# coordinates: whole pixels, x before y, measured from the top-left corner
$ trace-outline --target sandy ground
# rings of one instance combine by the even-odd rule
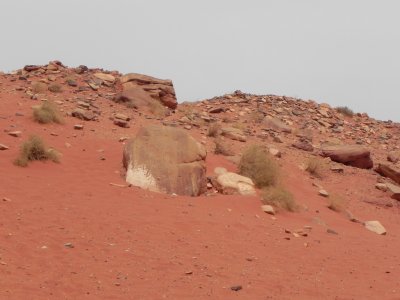
[[[10,146],[9,150],[0,152],[0,299],[400,299],[400,245],[398,208],[367,204],[362,199],[384,200],[388,198],[372,188],[377,180],[370,172],[359,171],[355,174],[330,175],[321,182],[327,190],[344,192],[350,199],[350,210],[362,220],[381,220],[389,233],[385,236],[380,236],[368,231],[360,224],[350,222],[344,215],[331,211],[312,183],[319,181],[310,178],[299,168],[295,157],[291,160],[281,160],[285,183],[303,209],[298,213],[282,213],[274,217],[261,213],[259,197],[228,196],[218,195],[194,198],[156,194],[131,187],[122,187],[110,184],[124,185],[121,164],[123,144],[117,141],[121,135],[133,135],[136,129],[118,129],[105,117],[99,122],[85,123],[84,131],[75,131],[72,126],[80,121],[68,117],[64,125],[38,125],[31,120],[30,108],[33,102],[2,94],[0,104],[0,142]],[[14,166],[12,162],[18,154],[18,146],[32,133],[39,133],[48,144],[59,150],[63,155],[60,164],[35,162],[24,168]],[[235,166],[223,157],[209,154],[207,161],[209,171],[219,165],[235,170]],[[284,230],[304,229],[304,226],[311,226],[307,237],[295,237]],[[22,130],[22,136],[17,138],[7,135],[6,130]],[[235,292],[230,288],[239,285],[243,288]],[[327,229],[334,230],[337,234],[328,233]],[[19,111],[25,116],[14,116]]]

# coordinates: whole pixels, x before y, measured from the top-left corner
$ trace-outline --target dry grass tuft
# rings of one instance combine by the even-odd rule
[[[271,205],[278,209],[279,210],[284,210],[288,211],[293,212],[298,210],[298,206],[295,201],[292,194],[289,191],[282,187],[269,187],[263,189],[261,194],[262,198],[262,203],[265,205]]]
[[[154,115],[157,117],[162,118],[166,117],[168,114],[168,108],[165,107],[161,102],[154,99],[148,103],[149,111]]]
[[[217,123],[211,123],[208,128],[207,136],[210,137],[217,137],[220,131],[220,125]]]
[[[346,106],[341,106],[343,107],[336,107],[336,111],[337,111],[342,114],[349,117],[353,117],[354,115],[354,114],[353,110],[352,110]]]
[[[48,88],[47,84],[46,84],[42,82],[36,82],[32,83],[32,92],[36,94],[41,94],[47,92]]]
[[[260,188],[271,186],[277,184],[279,176],[279,170],[278,166],[271,155],[262,147],[258,145],[254,145],[246,149],[241,158],[239,165],[239,173],[252,179],[257,187]]]
[[[62,118],[60,113],[57,107],[54,103],[46,101],[44,103],[39,106],[34,107],[33,110],[33,117],[35,121],[42,124],[52,123],[62,123]]]
[[[41,161],[50,160],[57,163],[59,162],[59,155],[55,150],[51,149],[47,149],[44,143],[40,137],[36,136],[31,136],[28,140],[23,143],[21,147],[19,156],[14,162],[15,165],[23,167],[26,167],[30,161],[36,161],[34,160]]]
[[[325,167],[325,163],[321,158],[313,157],[309,159],[308,159],[306,163],[306,167],[305,170],[313,176],[318,178],[322,178],[323,176],[324,171]]]
[[[48,86],[48,90],[53,93],[61,93],[62,91],[62,87],[61,85],[56,83],[53,83]]]
[[[226,156],[233,156],[234,154],[234,153],[230,147],[220,138],[216,138],[218,139],[215,139],[215,148],[214,153],[218,155],[220,154]]]
[[[332,194],[334,195],[330,195],[328,199],[329,203],[328,204],[328,208],[336,212],[342,212],[346,209],[348,204],[346,200],[340,196],[338,195]]]

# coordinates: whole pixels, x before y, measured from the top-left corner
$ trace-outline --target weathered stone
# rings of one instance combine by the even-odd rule
[[[97,119],[96,118],[96,116],[91,111],[85,110],[78,108],[76,108],[71,114],[72,116],[77,118],[83,120],[89,121]]]
[[[9,148],[9,147],[3,144],[0,144],[0,150],[8,150]]]
[[[382,191],[386,192],[388,189],[387,185],[383,183],[377,183],[375,186],[377,189]]]
[[[246,142],[247,139],[245,134],[244,134],[242,130],[236,128],[230,127],[225,127],[221,128],[221,135],[222,135],[233,140],[241,141],[242,142]]]
[[[263,126],[267,129],[271,129],[280,132],[284,132],[291,133],[292,131],[291,127],[287,125],[283,122],[278,119],[268,116],[266,116],[263,121]]]
[[[22,133],[21,131],[10,131],[12,132],[8,132],[8,135],[15,137],[20,137]]]
[[[262,205],[261,208],[263,212],[273,215],[275,215],[275,211],[273,207],[270,205]]]
[[[280,158],[282,155],[281,151],[275,148],[269,148],[269,153],[274,156]]]
[[[42,67],[35,65],[26,65],[24,68],[25,71],[29,72],[38,70]]]
[[[387,188],[392,194],[392,196],[391,197],[396,200],[400,201],[400,187],[396,185],[390,183],[386,183],[385,185]]]
[[[306,140],[303,140],[296,142],[292,144],[293,147],[304,151],[313,152],[314,150],[314,149],[313,145]]]
[[[115,77],[113,75],[104,73],[96,73],[94,74],[93,75],[93,76],[101,80],[106,81],[112,83],[116,82],[115,81]]]
[[[386,235],[386,230],[382,224],[378,221],[369,221],[365,222],[365,228],[380,235]]]
[[[74,129],[77,130],[83,130],[84,126],[80,124],[76,124],[75,126],[74,124]]]
[[[373,162],[370,156],[370,151],[362,146],[354,145],[337,145],[335,146],[327,146],[323,147],[321,155],[325,157],[330,157],[333,161],[359,168],[368,169],[373,168]]]
[[[398,152],[392,152],[388,154],[387,159],[390,162],[397,163],[400,159],[400,153]]]
[[[230,172],[226,172],[217,176],[215,185],[218,191],[224,194],[230,194],[251,195],[255,195],[256,193],[253,182],[250,178],[234,173]]]
[[[376,172],[385,177],[387,177],[391,179],[397,183],[400,184],[400,170],[394,168],[390,166],[383,164],[378,164],[377,168],[375,170]]]
[[[319,191],[319,195],[323,196],[324,197],[329,197],[329,194],[326,190],[322,189],[320,190]]]
[[[123,164],[126,170],[126,181],[132,185],[158,192],[162,192],[172,194],[197,196],[206,191],[206,170],[205,163],[206,151],[203,146],[182,129],[165,126],[149,126],[140,129],[136,137],[128,141],[124,149],[123,160]]]
[[[113,123],[118,126],[124,128],[128,128],[130,127],[128,122],[124,120],[120,119],[114,119]]]
[[[117,113],[114,115],[114,118],[119,119],[125,121],[130,121],[130,117],[126,116],[125,114]]]
[[[159,101],[164,105],[174,110],[177,106],[177,101],[173,84],[171,80],[163,80],[155,78],[150,76],[139,74],[134,73],[130,73],[125,75],[120,78],[120,82],[122,83],[124,91],[139,89],[140,92],[144,91],[152,98]]]
[[[214,108],[210,110],[209,109],[209,113],[220,113],[225,111],[225,108],[221,107],[216,107],[218,108]]]

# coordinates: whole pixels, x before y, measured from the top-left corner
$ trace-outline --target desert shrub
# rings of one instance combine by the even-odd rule
[[[293,196],[289,191],[282,187],[278,186],[279,187],[268,187],[263,189],[261,195],[262,199],[262,203],[265,205],[271,205],[278,209],[279,210],[284,210],[293,212],[297,210],[298,206],[295,201]]]
[[[215,149],[214,153],[217,154],[225,155],[226,156],[230,156],[234,155],[233,151],[232,150],[221,138],[217,138],[216,140],[215,138]]]
[[[35,82],[33,83],[32,84],[32,92],[36,94],[40,94],[45,92],[49,89],[48,88],[47,84],[46,84],[42,82]]]
[[[35,106],[33,109],[33,116],[34,120],[40,123],[45,124],[53,122],[56,123],[62,123],[62,118],[60,113],[55,104],[51,102],[45,101],[44,103],[39,106]]]
[[[347,202],[345,199],[338,195],[332,194],[334,195],[330,195],[328,199],[328,208],[336,212],[341,212],[345,210],[347,206]]]
[[[279,172],[278,166],[271,155],[262,147],[258,145],[253,145],[246,149],[243,154],[239,163],[239,173],[245,176],[250,177],[258,188],[266,187],[274,185],[278,182]]]
[[[149,111],[154,115],[161,118],[166,116],[168,114],[168,110],[161,102],[154,99],[148,103]]]
[[[211,123],[208,128],[207,135],[207,136],[212,137],[217,137],[219,133],[220,127],[221,126],[217,123]]]
[[[340,113],[344,115],[349,117],[353,117],[354,113],[353,110],[352,110],[346,106],[340,106],[342,107],[337,107],[336,110]]]
[[[38,161],[50,160],[54,162],[59,162],[59,155],[55,150],[51,149],[47,149],[44,143],[40,137],[36,136],[31,136],[28,140],[23,143],[21,147],[19,156],[14,162],[15,165],[23,167],[26,167],[30,161],[40,160]]]
[[[49,85],[48,88],[49,91],[55,93],[61,93],[62,91],[62,87],[61,85],[56,83],[53,83]]]
[[[312,175],[318,178],[322,178],[324,169],[324,162],[322,159],[315,157],[311,157],[313,158],[308,159],[306,163],[306,167],[305,170]]]

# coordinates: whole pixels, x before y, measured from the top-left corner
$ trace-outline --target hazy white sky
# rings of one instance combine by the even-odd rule
[[[328,103],[334,106],[346,105],[358,112],[366,112],[375,118],[400,121],[400,75],[400,0],[204,0],[198,1],[178,0],[0,0],[0,70],[8,71],[20,68],[27,64],[44,64],[56,58],[72,68],[81,64],[127,73],[134,72],[173,79],[179,102],[209,98],[239,89],[244,92],[293,96]]]

